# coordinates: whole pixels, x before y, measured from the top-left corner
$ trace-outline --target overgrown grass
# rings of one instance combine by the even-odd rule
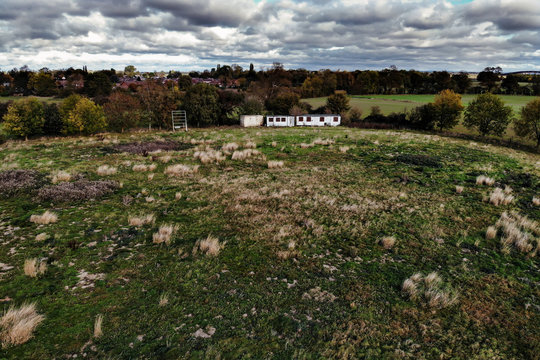
[[[531,199],[540,197],[540,159],[539,155],[470,141],[404,131],[376,131],[344,128],[236,129],[217,128],[178,133],[148,133],[8,142],[0,146],[0,160],[12,169],[35,170],[44,180],[0,198],[0,313],[34,302],[39,320],[22,342],[9,341],[0,351],[0,358],[96,358],[235,359],[404,358],[451,359],[536,358],[540,352],[540,271],[537,251],[540,210]],[[98,196],[65,196],[76,182],[105,181],[117,184]],[[171,143],[182,146],[152,151],[111,151],[111,145]],[[488,201],[495,188],[512,188],[513,201],[494,204]],[[57,215],[57,222],[31,222],[31,215],[41,215],[48,211]],[[33,276],[24,275],[27,259],[47,270]],[[78,177],[74,180],[51,185],[52,177],[62,171]],[[196,152],[223,152],[219,161],[203,162]],[[54,199],[36,197],[43,188],[57,186]],[[155,166],[150,182],[147,172],[132,170],[138,164]],[[403,290],[404,282],[419,273],[413,280],[416,293]],[[104,177],[95,170],[104,165],[118,169]],[[480,175],[494,180],[491,186],[476,181]],[[5,177],[11,190],[12,175]]]

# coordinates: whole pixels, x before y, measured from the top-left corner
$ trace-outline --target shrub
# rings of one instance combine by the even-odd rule
[[[349,120],[352,122],[358,122],[362,121],[362,110],[358,107],[355,106],[351,108],[348,115],[349,115]]]
[[[67,134],[91,134],[103,131],[107,129],[107,123],[103,108],[92,101],[83,97],[77,103],[74,108],[70,113],[68,118],[64,123],[63,133]]]
[[[257,97],[249,96],[245,98],[245,99],[242,106],[242,110],[244,114],[263,114],[265,111],[264,103],[259,99]]]
[[[4,122],[4,130],[9,134],[25,138],[26,140],[29,136],[41,134],[43,130],[43,126],[45,122],[43,104],[34,98],[27,98],[27,99],[16,101],[10,106],[9,106],[7,114],[3,116]]]
[[[8,110],[8,109],[13,103],[12,99],[11,101],[3,102],[0,101],[0,122],[4,121],[3,120],[4,115],[7,114]]]
[[[32,170],[8,170],[6,171],[0,172],[0,194],[4,196],[9,197],[19,193],[39,188],[44,182],[44,177],[36,171]]]
[[[514,128],[517,135],[524,138],[529,138],[537,142],[537,146],[540,146],[540,97],[531,101],[524,106],[521,110],[520,114],[520,118],[516,119],[514,123]]]
[[[429,130],[433,130],[435,126],[436,122],[436,108],[432,103],[428,103],[411,110],[407,115],[409,126],[416,129]]]
[[[111,193],[118,188],[118,184],[113,181],[94,181],[80,180],[69,183],[63,183],[56,185],[48,186],[41,188],[38,192],[38,197],[41,201],[64,202],[68,202],[86,200],[95,199]]]
[[[497,96],[489,93],[479,95],[470,103],[465,111],[464,125],[469,128],[475,128],[483,135],[493,134],[499,136],[503,134],[511,120],[512,110],[511,106],[505,106],[503,101]]]

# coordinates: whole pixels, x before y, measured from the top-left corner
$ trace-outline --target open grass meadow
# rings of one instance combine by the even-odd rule
[[[0,146],[0,359],[50,359],[54,358],[123,359],[540,359],[540,278],[538,252],[540,237],[540,157],[536,154],[467,141],[405,131],[385,131],[339,128],[239,129],[221,128],[175,133],[156,132],[6,142]]]
[[[383,114],[387,115],[393,112],[403,112],[403,110],[409,110],[421,105],[434,101],[435,95],[350,95],[350,105],[355,106],[361,109],[364,117],[369,115],[372,106],[379,106]],[[534,96],[502,95],[498,95],[505,103],[513,108],[515,115],[517,115],[522,107],[535,98]],[[326,104],[326,97],[303,99],[314,107],[319,107]],[[461,96],[464,107],[476,97],[476,95],[466,94]]]

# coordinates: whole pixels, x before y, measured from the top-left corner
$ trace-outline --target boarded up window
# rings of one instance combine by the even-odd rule
[[[320,122],[324,122],[324,117],[320,117]]]
[[[338,122],[338,117],[334,117],[333,120],[334,122]]]
[[[307,121],[310,122],[311,122],[311,117],[307,117]]]

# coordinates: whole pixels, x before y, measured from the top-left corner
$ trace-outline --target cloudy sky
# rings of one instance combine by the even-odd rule
[[[540,0],[234,0],[0,0],[0,71],[27,64],[31,69],[78,67],[85,65],[90,69],[114,68],[122,70],[125,65],[133,64],[140,70],[197,70],[210,68],[219,63],[247,65],[252,61],[258,69],[281,61],[286,68],[379,69],[394,65],[400,68],[423,70],[478,71],[487,66],[501,66],[504,71],[519,70],[540,70]]]

